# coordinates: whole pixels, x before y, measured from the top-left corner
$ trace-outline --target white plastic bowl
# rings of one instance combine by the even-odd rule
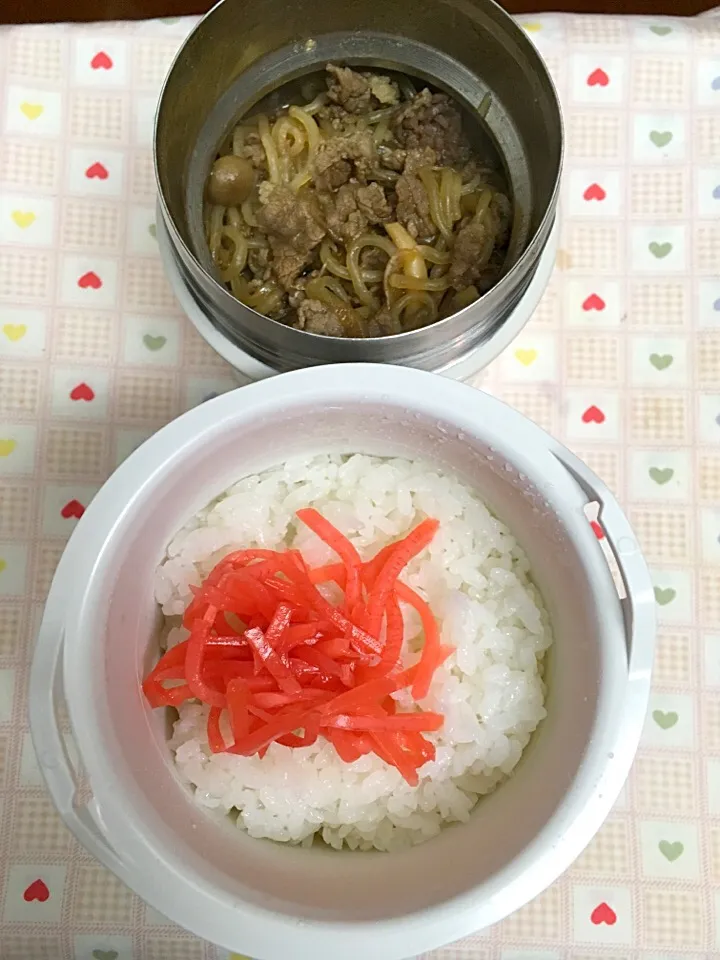
[[[262,960],[369,960],[397,960],[431,949],[497,922],[542,891],[574,860],[602,823],[626,778],[639,738],[647,704],[654,637],[654,602],[652,584],[632,531],[612,495],[582,463],[531,422],[496,399],[451,380],[415,370],[380,366],[345,365],[304,370],[256,383],[202,404],[161,430],[127,460],[98,493],[74,532],[54,578],[38,640],[31,680],[31,725],[39,762],[62,818],[90,851],[158,911],[205,939]],[[177,778],[167,745],[165,720],[144,703],[139,682],[156,653],[153,636],[160,616],[152,594],[153,572],[174,532],[201,506],[240,477],[308,451],[354,451],[428,458],[464,476],[513,531],[525,548],[554,625],[555,643],[548,665],[548,715],[512,777],[477,807],[469,823],[448,827],[436,839],[399,854],[363,854],[299,849],[248,838],[227,821],[200,810]],[[605,556],[583,511],[590,500],[600,502],[600,518],[619,565],[628,597],[620,601]],[[67,757],[55,714],[64,695],[85,779],[81,785]]]

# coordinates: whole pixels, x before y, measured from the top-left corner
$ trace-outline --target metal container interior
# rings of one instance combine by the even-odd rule
[[[554,220],[562,158],[562,124],[558,100],[550,77],[535,48],[507,14],[491,0],[418,0],[411,9],[401,0],[353,0],[340,4],[325,0],[223,0],[195,27],[176,57],[162,91],[155,129],[155,161],[161,211],[181,274],[191,295],[226,336],[254,357],[280,371],[326,362],[393,362],[434,370],[469,352],[492,333],[516,305],[531,280]],[[514,222],[504,275],[492,289],[464,310],[419,330],[373,339],[343,339],[308,333],[264,317],[237,301],[218,280],[204,240],[201,218],[203,186],[218,144],[233,122],[282,85],[322,69],[328,61],[400,71],[450,93],[476,122],[489,151],[494,152],[505,169],[514,209]],[[491,105],[482,121],[476,109],[489,92]]]

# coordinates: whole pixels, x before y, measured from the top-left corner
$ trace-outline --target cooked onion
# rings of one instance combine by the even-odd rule
[[[245,277],[241,274],[233,278],[230,282],[232,292],[239,300],[258,312],[267,315],[280,312],[282,305],[282,290],[275,284],[270,282],[262,285],[258,290],[253,291]]]
[[[207,227],[208,243],[211,255],[215,260],[221,243],[221,234],[226,208],[215,204],[211,209],[210,215],[207,221]]]
[[[304,105],[303,109],[308,115],[312,116],[319,111],[322,106],[324,106],[328,99],[326,93],[320,93],[312,100]]]
[[[386,238],[371,234],[363,234],[354,240],[348,250],[346,262],[347,269],[356,294],[359,300],[368,306],[377,308],[377,301],[367,286],[360,267],[360,255],[364,247],[369,246],[383,250],[392,259],[396,252],[396,247]]]
[[[305,130],[307,136],[309,159],[313,158],[321,139],[320,131],[317,124],[311,115],[307,111],[300,107],[292,105],[289,109],[289,116],[300,123]]]
[[[449,286],[449,282],[445,277],[421,279],[403,274],[392,274],[389,279],[389,285],[393,288],[426,291],[445,291]]]
[[[242,204],[240,209],[243,218],[248,225],[252,227],[257,227],[258,223],[254,211],[252,200],[248,199]]]
[[[232,252],[227,262],[222,262],[219,258],[220,247],[214,257],[219,267],[223,282],[229,282],[241,273],[247,263],[248,249],[248,241],[235,226],[224,225],[221,231],[221,237],[229,240],[232,247]]]
[[[433,172],[429,167],[425,167],[418,170],[418,175],[425,189],[427,194],[431,218],[438,229],[447,242],[451,242],[452,236],[452,225],[445,215],[442,205],[437,182]]]
[[[364,333],[362,319],[352,307],[349,302],[349,297],[344,289],[341,294],[335,285],[341,283],[333,278],[325,276],[311,279],[306,286],[306,290],[308,297],[321,302],[328,306],[343,326],[347,336],[354,337],[363,337]]]
[[[306,286],[306,293],[310,298],[319,300],[332,306],[335,302],[335,297],[345,303],[350,303],[350,296],[340,281],[336,278],[326,276],[322,276],[311,279]]]
[[[258,116],[258,126],[261,142],[265,151],[270,181],[275,184],[280,184],[282,177],[279,156],[273,139],[271,135],[268,119],[265,115]]]
[[[409,292],[398,299],[391,308],[391,316],[403,326],[403,314],[407,314],[413,328],[430,324],[437,319],[438,313],[435,302],[427,292]]]
[[[291,157],[299,155],[307,145],[307,137],[306,132],[303,126],[292,118],[286,117],[281,117],[274,125],[272,131],[277,148],[279,152],[287,151]],[[289,139],[291,142],[289,146],[286,144]]]
[[[417,249],[425,260],[436,265],[445,265],[451,263],[451,255],[447,252],[441,251],[436,247],[428,245],[418,245]]]
[[[347,268],[336,256],[336,250],[332,241],[326,238],[322,243],[320,249],[320,257],[323,264],[327,269],[330,272],[344,280],[351,280],[350,272]],[[382,281],[384,270],[379,270],[361,269],[360,274],[364,283],[378,283]]]
[[[458,311],[469,305],[479,298],[479,292],[474,285],[470,285],[458,291],[453,295],[450,302],[450,306],[453,312]]]

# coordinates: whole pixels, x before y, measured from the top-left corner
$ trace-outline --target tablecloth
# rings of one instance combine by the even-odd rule
[[[527,907],[489,931],[432,955],[437,960],[707,960],[720,955],[720,176],[720,21],[547,15],[521,20],[555,77],[564,107],[568,151],[561,204],[562,231],[556,269],[544,298],[526,330],[481,377],[482,384],[567,443],[601,475],[625,505],[652,569],[660,625],[652,698],[637,762],[623,794],[597,837],[565,877]],[[151,129],[159,85],[192,19],[140,23],[4,28],[0,35],[0,956],[4,960],[226,960],[228,954],[170,925],[86,854],[61,824],[42,785],[27,729],[27,683],[34,638],[53,571],[69,534],[102,481],[144,438],[187,408],[235,385],[231,373],[184,319],[164,279],[156,245]]]

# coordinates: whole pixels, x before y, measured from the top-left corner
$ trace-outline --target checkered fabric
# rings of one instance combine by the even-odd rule
[[[708,960],[720,956],[720,20],[543,15],[520,20],[554,76],[563,105],[567,144],[556,271],[529,325],[476,383],[508,402],[574,449],[608,484],[626,507],[651,565],[659,623],[653,691],[640,750],[630,778],[606,823],[566,875],[532,903],[496,926],[423,960]],[[227,953],[186,933],[149,908],[86,853],[62,825],[42,784],[27,725],[27,684],[33,645],[53,573],[76,518],[116,465],[160,426],[208,396],[234,387],[233,374],[183,317],[164,276],[155,238],[155,188],[152,160],[152,118],[162,79],[192,19],[140,23],[0,28],[0,960],[229,960]],[[64,709],[59,721],[72,753],[71,729]]]

